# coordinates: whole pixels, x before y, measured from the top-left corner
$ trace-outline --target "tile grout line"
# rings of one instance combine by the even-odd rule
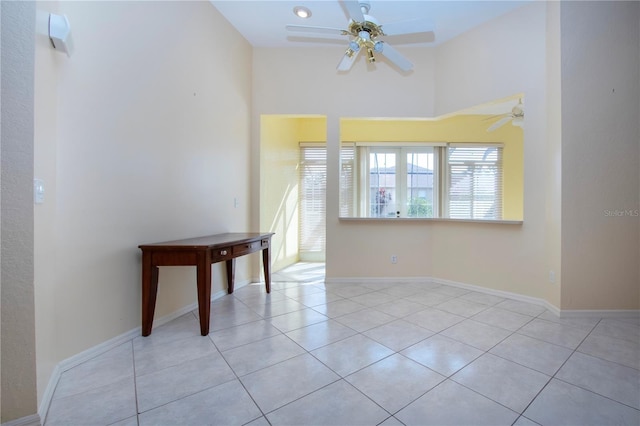
[[[584,342],[599,323],[600,323],[601,319],[596,324],[585,336],[581,341],[572,351],[572,352],[566,359],[549,379],[541,389],[536,394],[532,400],[527,405],[523,411],[522,414],[527,410],[550,383],[555,379],[560,381],[556,377],[557,373],[562,369],[573,355],[573,354],[577,352],[578,347]],[[568,382],[562,381],[566,383]],[[574,386],[576,385],[570,384]]]
[[[347,297],[333,292],[325,287],[318,285],[316,286],[326,294],[332,294],[341,298],[338,300],[325,303],[324,305],[339,301],[346,301],[357,303],[353,298],[369,295],[373,295],[377,293],[392,296],[392,300],[372,305],[364,305],[360,310],[340,315],[336,317],[330,317],[315,309],[318,305],[314,307],[306,305],[302,302],[303,298],[303,294],[298,295],[297,299],[281,292],[289,288],[275,289],[275,290],[282,293],[285,299],[282,301],[293,301],[303,306],[303,308],[273,316],[267,317],[262,315],[245,302],[248,298],[241,299],[235,296],[235,300],[255,314],[261,318],[223,328],[220,330],[229,330],[244,325],[250,324],[253,322],[264,321],[268,323],[270,319],[280,316],[286,315],[308,309],[326,317],[322,322],[326,322],[333,321],[353,331],[353,335],[341,338],[313,349],[308,350],[287,334],[293,331],[308,328],[319,323],[306,324],[306,325],[286,331],[286,332],[272,325],[278,332],[275,336],[264,337],[257,340],[227,349],[227,351],[269,339],[278,336],[283,335],[303,351],[303,353],[298,354],[246,374],[241,377],[243,377],[285,362],[300,356],[309,355],[338,377],[337,379],[314,390],[306,393],[270,411],[272,413],[297,401],[336,383],[342,381],[351,388],[355,389],[356,391],[389,415],[384,419],[382,419],[382,423],[394,419],[402,424],[402,422],[394,416],[411,405],[444,383],[449,380],[505,408],[518,415],[514,422],[516,423],[522,417],[529,419],[524,414],[554,379],[567,384],[573,386],[598,396],[633,409],[639,413],[640,410],[636,408],[620,402],[591,390],[582,387],[566,381],[557,377],[559,373],[574,355],[577,352],[584,354],[578,350],[583,343],[592,335],[597,327],[604,319],[600,317],[598,320],[574,348],[570,348],[535,337],[520,333],[523,328],[530,324],[535,320],[539,320],[550,323],[562,328],[566,327],[586,330],[582,327],[553,321],[545,318],[540,317],[550,311],[546,309],[534,316],[507,309],[496,306],[505,301],[512,300],[507,298],[500,302],[492,304],[482,303],[462,298],[471,292],[470,291],[453,296],[443,293],[437,293],[448,297],[448,299],[439,302],[435,305],[425,305],[418,302],[421,306],[420,310],[401,316],[397,316],[380,310],[380,306],[390,303],[394,303],[400,301],[413,301],[409,298],[417,293],[407,296],[390,294],[386,292],[390,287],[380,288],[372,288],[364,286],[370,290],[364,293],[359,293]],[[520,413],[489,397],[454,380],[452,377],[476,361],[481,357],[489,354],[519,366],[546,375],[550,378],[546,382],[535,395],[521,411]],[[395,355],[399,355],[408,360],[418,364],[431,371],[439,375],[443,378],[425,392],[420,394],[396,411],[392,413],[383,407],[346,378],[385,360]],[[405,318],[416,313],[428,310],[433,310],[463,317],[460,321],[450,325],[437,332],[435,332],[421,325],[408,321],[411,324],[430,332],[432,334],[417,341],[402,349],[398,350],[389,347],[372,337],[367,336],[366,333],[377,328],[385,326],[400,320],[406,321]],[[419,344],[428,340],[435,336],[441,336],[461,344],[480,350],[481,354],[474,358],[463,366],[450,374],[446,376],[432,369],[428,366],[416,361],[401,353],[410,347]],[[514,335],[523,336],[533,340],[537,340],[548,344],[571,350],[569,355],[555,371],[551,376],[534,368],[489,352],[498,346]],[[364,338],[372,341],[389,349],[391,353],[343,376],[315,356],[311,352],[343,341],[358,335]],[[473,321],[486,326],[508,331],[509,333],[489,348],[485,350],[460,340],[447,336],[442,333],[467,321]],[[499,309],[518,314],[530,317],[528,321],[521,325],[515,330],[510,330],[474,319],[478,315],[492,308]],[[339,318],[359,312],[369,310],[382,313],[393,318],[388,321],[386,321],[381,324],[359,331],[337,320]],[[232,371],[234,378],[224,382],[202,389],[148,410],[150,411],[160,407],[230,382],[234,380],[238,381],[253,403],[258,409],[264,419],[267,423],[271,424],[262,408],[257,403],[253,396],[245,386],[241,378],[233,368],[218,346],[213,340],[212,334],[208,334],[208,338],[217,352],[223,359],[230,370]],[[438,305],[458,300],[486,306],[483,309],[470,316],[462,315],[439,308]],[[138,387],[136,371],[136,364],[134,342],[134,337],[127,342],[131,348],[131,352],[133,372],[136,418],[137,424],[140,425],[140,419],[138,395]],[[627,367],[627,366],[592,355],[585,354],[596,359]],[[295,286],[291,286],[290,288],[300,288],[302,282],[297,282]],[[190,312],[197,321],[196,309]],[[260,416],[247,422],[250,423],[260,419]],[[435,289],[427,289],[418,293],[428,292]],[[268,299],[264,305],[271,303]],[[562,339],[563,343],[568,340]],[[178,341],[182,339],[171,340]],[[255,307],[259,305],[251,305]],[[46,417],[43,421],[47,421]],[[375,298],[368,300],[375,300]]]
[[[133,369],[134,391],[135,400],[136,422],[138,426],[140,426],[140,421],[139,416],[140,412],[138,399],[137,378],[136,372],[135,351],[133,342],[132,338],[130,342],[131,346],[132,365]]]
[[[623,402],[619,401],[590,389],[585,388],[577,384],[572,383],[565,380],[556,376],[564,366],[571,358],[575,353],[577,353],[601,360],[605,362],[609,362],[618,365],[622,367],[633,368],[611,361],[595,356],[591,355],[578,351],[579,348],[591,335],[604,318],[600,318],[597,323],[593,326],[589,332],[581,341],[572,352],[571,354],[552,376],[551,378],[562,382],[579,388],[583,390],[607,399],[616,403],[624,405],[637,411],[640,413],[640,409],[629,405]]]

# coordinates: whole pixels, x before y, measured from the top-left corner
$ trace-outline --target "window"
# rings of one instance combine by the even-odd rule
[[[299,195],[300,205],[299,212],[300,216],[299,225],[299,249],[301,260],[316,260],[313,255],[323,254],[325,250],[326,194],[326,146],[310,145],[303,144],[300,148],[300,178]]]
[[[378,151],[369,153],[369,183],[368,185],[369,199],[368,203],[371,217],[393,217],[400,213],[395,210],[400,208],[397,203],[396,178],[396,152],[392,152]]]
[[[340,213],[341,217],[395,217],[428,218],[441,217],[461,219],[502,219],[502,149],[501,145],[469,144],[389,144],[371,143],[343,145],[341,152]]]
[[[340,199],[345,201],[340,203],[340,217],[351,217],[355,216],[354,207],[356,203],[354,187],[355,185],[355,175],[356,171],[355,156],[355,148],[353,144],[346,144],[342,146],[340,153],[341,166],[340,173]]]
[[[428,151],[419,152],[413,151],[406,153],[407,199],[406,217],[434,217],[434,208],[438,205],[434,201],[434,185],[438,182],[434,179],[435,163],[435,154],[433,148]]]
[[[475,147],[467,145],[449,145],[447,152],[448,194],[448,213],[447,217],[461,219],[502,219],[502,149],[497,146],[488,146]]]
[[[364,169],[369,171],[367,187],[368,198],[365,202],[368,207],[370,217],[434,217],[434,147],[407,147],[397,148],[375,147],[363,147]]]

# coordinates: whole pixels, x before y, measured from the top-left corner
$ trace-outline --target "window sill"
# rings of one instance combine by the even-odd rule
[[[439,218],[386,218],[364,217],[339,217],[340,222],[361,222],[359,221],[367,222],[438,222],[461,223],[497,224],[504,225],[523,225],[523,220],[493,220],[471,219],[461,219]]]

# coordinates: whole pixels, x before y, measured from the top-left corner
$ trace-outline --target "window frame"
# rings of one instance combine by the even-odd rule
[[[408,189],[409,167],[408,154],[433,154],[433,170],[432,216],[415,216],[411,218],[432,218],[439,217],[439,169],[437,147],[432,145],[417,144],[411,145],[405,144],[401,146],[381,145],[363,145],[359,151],[360,169],[360,183],[358,191],[361,201],[359,211],[362,217],[375,217],[379,218],[390,217],[408,217],[409,202]],[[371,192],[371,154],[395,154],[395,191],[394,210],[386,216],[374,216],[371,212],[372,207]]]
[[[445,196],[443,200],[443,217],[456,220],[502,220],[504,212],[504,166],[503,161],[504,151],[504,145],[496,143],[449,143],[445,151],[444,161],[446,169],[444,174],[446,182]],[[496,176],[499,182],[499,190],[493,192],[494,199],[493,204],[499,205],[492,218],[480,218],[475,216],[476,207],[481,208],[481,202],[475,199],[474,191],[470,192],[471,204],[469,217],[451,217],[451,200],[452,196],[451,189],[452,177],[451,164],[450,160],[451,150],[458,148],[462,150],[467,149],[496,149],[497,154],[497,158],[495,162],[497,166]],[[471,160],[461,160],[458,162],[473,168],[471,185],[475,188],[477,182],[475,169],[480,168],[477,164],[488,163],[485,161],[478,162]]]
[[[302,142],[299,145],[298,201],[300,205],[298,215],[298,250],[301,260],[306,261],[323,261],[326,250],[326,204],[327,188],[326,184],[327,180],[327,155],[326,144],[322,143]],[[307,210],[305,202],[306,198],[306,189],[304,183],[305,173],[309,164],[314,171],[324,169],[324,185],[317,189],[322,192],[320,197],[314,196],[314,206],[317,206],[318,200],[322,199],[320,203],[321,208],[317,210],[314,208]],[[319,242],[310,243],[304,239],[309,235],[314,234],[312,228],[309,223],[308,213],[313,213],[320,218],[317,225],[321,227],[323,232],[319,238]],[[310,155],[314,158],[307,158],[305,154],[308,149],[310,154],[313,150],[321,154]]]
[[[353,160],[354,174],[353,189],[351,193],[353,205],[352,216],[341,216],[341,218],[360,218],[383,219],[397,216],[391,215],[378,217],[371,214],[370,196],[370,169],[369,160],[371,152],[392,152],[396,154],[395,187],[396,194],[402,194],[396,205],[396,211],[400,211],[399,217],[409,219],[481,220],[488,221],[503,221],[504,209],[504,144],[500,143],[470,142],[459,143],[429,142],[362,142],[350,143],[342,143],[340,158],[342,167],[343,160],[342,147],[353,149]],[[451,147],[486,148],[497,148],[499,160],[500,190],[499,214],[491,219],[473,217],[463,218],[450,218],[450,190],[449,185],[451,180],[449,162],[449,153]],[[408,193],[407,154],[412,153],[433,153],[433,208],[431,217],[408,217]],[[341,180],[340,212],[346,211],[347,200],[342,197],[343,185]]]

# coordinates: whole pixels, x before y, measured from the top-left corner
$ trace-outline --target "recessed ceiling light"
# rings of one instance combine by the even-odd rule
[[[299,17],[305,19],[306,19],[312,16],[311,10],[303,6],[295,6],[293,10],[294,14]]]

